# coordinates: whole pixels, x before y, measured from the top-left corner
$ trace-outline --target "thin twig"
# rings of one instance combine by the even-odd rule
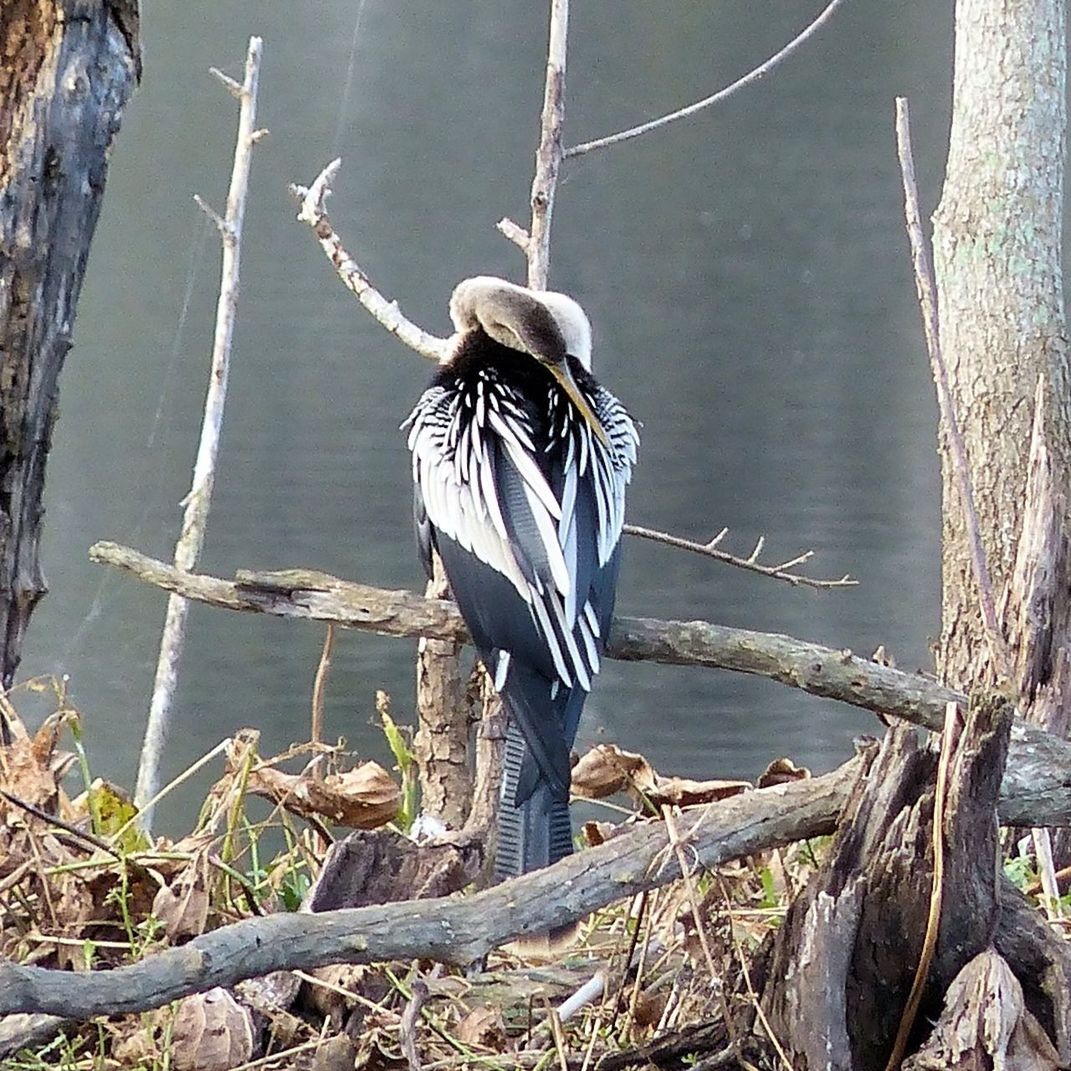
[[[314,680],[312,698],[310,741],[315,744],[321,743],[323,739],[324,711],[324,700],[326,685],[331,663],[335,634],[335,625],[328,622],[321,654]]]
[[[899,96],[896,100],[896,137],[904,191],[906,225],[912,251],[912,259],[925,336],[942,422],[947,434],[950,456],[960,495],[974,575],[978,589],[981,614],[993,665],[999,677],[1009,680],[1011,661],[996,615],[996,602],[981,535],[964,441],[957,420],[946,367],[941,350],[935,284],[921,221],[911,142],[908,101]]]
[[[756,68],[714,94],[683,108],[632,128],[568,148],[564,153],[564,158],[569,159],[632,139],[697,113],[709,107],[722,102],[749,85],[762,79],[791,55],[824,26],[844,0],[831,0],[824,10],[798,35],[780,50]]]
[[[0,796],[9,803],[23,810],[44,822],[48,825],[65,832],[76,839],[93,848],[101,851],[118,860],[121,856],[113,848],[100,838],[69,823],[55,815],[51,814],[32,803],[21,799],[17,796],[0,788]]]
[[[951,758],[954,749],[956,724],[959,707],[957,703],[951,702],[947,704],[936,781],[933,820],[933,869],[930,900],[923,946],[913,980],[907,1003],[900,1021],[893,1048],[886,1064],[886,1071],[895,1071],[901,1065],[909,1038],[915,1022],[937,943],[943,895],[944,873],[944,824]]]
[[[729,933],[751,1003],[766,1035],[776,1052],[786,1071],[795,1071],[787,1055],[783,1046],[771,1025],[752,982],[746,956],[732,922],[732,901],[724,881],[720,875],[716,875],[724,899],[729,920]],[[740,1060],[742,1067],[746,1061]]]
[[[541,121],[541,133],[531,194],[531,220],[527,250],[529,287],[538,290],[546,289],[549,269],[550,230],[557,182],[562,156],[561,130],[564,117],[564,87],[566,64],[569,0],[550,0],[550,22],[544,100]]]
[[[179,569],[193,570],[202,548],[213,487],[225,404],[231,350],[236,320],[240,267],[241,234],[254,144],[257,93],[262,45],[260,37],[250,37],[241,92],[235,152],[224,220],[218,224],[223,248],[221,275],[211,366],[202,427],[190,492],[185,499],[181,533],[175,547],[174,562]],[[135,800],[142,812],[141,823],[147,830],[153,814],[147,803],[157,793],[161,759],[170,722],[189,603],[173,593],[169,598],[149,713],[139,764]]]
[[[344,247],[325,210],[324,203],[331,192],[331,185],[341,166],[341,159],[335,159],[322,170],[309,188],[294,184],[289,187],[290,193],[301,205],[297,218],[312,228],[322,248],[344,284],[383,327],[420,355],[435,362],[441,360],[446,351],[449,340],[432,335],[420,328],[402,313],[396,301],[388,301],[373,284],[368,276]]]
[[[835,588],[857,586],[859,582],[846,574],[838,579],[817,579],[790,572],[794,568],[810,560],[815,552],[808,550],[778,565],[762,565],[757,560],[764,546],[764,539],[760,539],[748,558],[741,558],[717,547],[729,530],[724,528],[708,543],[701,543],[660,531],[627,523],[622,529],[625,533],[676,548],[695,552],[743,569],[784,581],[793,585],[825,590]]]
[[[412,983],[411,996],[404,1009],[399,1028],[399,1037],[402,1050],[405,1055],[410,1071],[423,1071],[416,1044],[416,1028],[420,1018],[422,1009],[429,996],[428,986],[423,980],[418,978]]]

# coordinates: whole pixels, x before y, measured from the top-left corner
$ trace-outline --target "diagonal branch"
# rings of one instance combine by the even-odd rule
[[[678,879],[680,871],[663,823],[646,823],[599,846],[542,869],[468,897],[399,902],[319,913],[283,913],[242,921],[202,935],[183,946],[149,956],[134,965],[105,971],[71,972],[0,962],[0,1014],[43,1012],[74,1019],[129,1014],[158,1007],[182,996],[280,970],[307,969],[338,962],[359,963],[427,958],[463,966],[511,938],[579,920],[597,908]],[[865,760],[859,756],[829,775],[743,794],[687,813],[691,826],[685,833],[696,860],[706,867],[800,838],[830,833]]]
[[[815,20],[785,46],[763,63],[721,90],[699,101],[668,114],[626,130],[568,148],[564,153],[564,159],[570,159],[635,138],[697,113],[722,102],[746,87],[762,79],[788,58],[827,23],[844,0],[831,0]]]
[[[746,570],[787,582],[795,586],[805,586],[824,590],[841,587],[858,586],[858,581],[846,574],[838,579],[819,579],[809,577],[790,571],[810,560],[815,551],[808,550],[784,562],[774,565],[764,565],[758,561],[765,543],[761,537],[749,558],[741,558],[719,548],[719,544],[729,532],[725,527],[712,539],[703,544],[664,532],[626,523],[623,530],[628,534],[680,549],[689,550]]]
[[[403,315],[396,301],[388,301],[374,285],[352,256],[347,252],[332,225],[325,208],[325,202],[331,191],[331,186],[341,166],[341,159],[335,159],[322,170],[309,188],[294,184],[289,187],[290,193],[301,205],[297,218],[312,228],[321,247],[344,284],[383,327],[416,352],[427,359],[439,361],[444,355],[449,340],[429,334]]]
[[[788,636],[737,629],[701,621],[687,622],[615,617],[605,654],[612,659],[722,669],[765,677],[821,697],[836,700],[932,729],[941,728],[947,702],[967,703],[965,696],[927,677],[910,674],[836,650]],[[91,560],[121,568],[156,586],[217,607],[308,620],[331,621],[348,628],[401,637],[431,637],[467,643],[468,635],[455,604],[426,598],[409,591],[391,591],[341,580],[326,574],[300,570],[260,573],[240,572],[235,581],[182,572],[169,565],[113,543],[99,543],[90,549]],[[1071,824],[1071,744],[1017,719],[1013,732],[1012,753],[1005,772],[1003,822],[1025,826]]]

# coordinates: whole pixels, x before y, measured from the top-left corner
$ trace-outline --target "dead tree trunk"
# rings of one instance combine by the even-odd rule
[[[939,299],[940,337],[977,503],[981,534],[998,599],[1012,577],[1023,526],[1035,393],[1041,376],[1045,382],[1041,418],[1043,441],[1051,457],[1053,490],[1060,501],[1068,500],[1071,444],[1071,376],[1064,314],[1061,251],[1066,112],[1065,0],[957,0],[952,127],[944,188],[934,219],[934,260]],[[940,437],[944,493],[942,634],[938,658],[943,681],[968,690],[978,678],[976,660],[985,647],[964,522],[945,434]],[[1066,620],[1071,567],[1063,554],[1055,565],[1060,573],[1035,609],[1039,618]],[[1067,635],[1053,637],[1054,650],[1066,645]]]
[[[923,948],[933,880],[933,830],[937,755],[917,743],[915,731],[903,725],[892,730],[867,775],[861,778],[843,814],[833,848],[816,881],[793,903],[766,967],[762,1003],[773,1032],[799,1071],[830,1067],[882,1071],[889,1059]],[[1011,725],[1011,706],[1004,698],[974,701],[952,762],[943,822],[945,841],[943,893],[937,939],[909,1052],[923,1042],[948,993],[949,1024],[963,1024],[965,1012],[956,1004],[961,990],[977,994],[980,980],[968,972],[950,992],[950,987],[968,964],[988,949],[1016,980],[1019,1004],[1005,1009],[1027,1031],[1052,1040],[1037,1045],[1066,1059],[1071,1053],[1068,1031],[1068,987],[1071,953],[1023,903],[1016,890],[998,879],[998,828],[996,805]],[[928,1043],[934,1051],[949,1040],[935,1035]]]
[[[0,684],[9,687],[20,659],[22,641],[30,615],[46,588],[38,558],[45,465],[57,412],[58,377],[71,344],[75,310],[106,179],[109,152],[125,105],[140,74],[137,0],[5,0],[0,6]]]

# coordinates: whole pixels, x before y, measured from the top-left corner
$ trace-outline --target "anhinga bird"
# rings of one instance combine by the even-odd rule
[[[583,704],[595,674],[613,612],[625,496],[639,441],[636,426],[620,401],[591,376],[591,326],[580,305],[564,294],[533,291],[496,278],[476,276],[457,285],[449,309],[457,332],[434,378],[407,422],[415,485],[415,519],[420,550],[430,577],[433,548],[439,552],[458,606],[507,710],[508,722],[495,875],[500,879],[550,864],[573,851],[569,812],[570,756]]]

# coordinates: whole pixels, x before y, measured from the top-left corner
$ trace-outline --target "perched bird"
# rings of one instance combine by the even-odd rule
[[[545,866],[573,851],[569,810],[570,754],[584,702],[595,676],[613,612],[626,491],[638,448],[637,427],[623,405],[591,375],[591,327],[580,305],[564,294],[530,290],[493,277],[474,277],[457,285],[449,309],[456,329],[448,351],[406,424],[415,485],[415,522],[421,554],[430,577],[433,549],[440,555],[456,601],[508,714],[495,872],[499,879]]]

